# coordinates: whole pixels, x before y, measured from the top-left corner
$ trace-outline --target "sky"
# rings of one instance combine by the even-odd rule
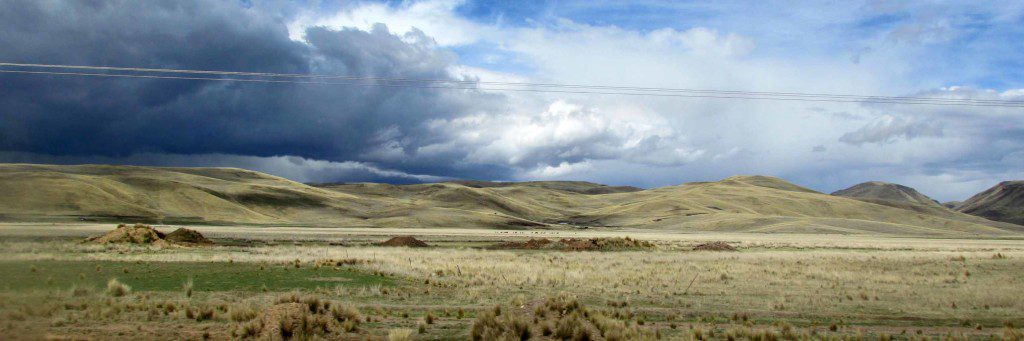
[[[305,182],[373,182],[410,183],[465,179],[514,181],[535,180],[578,180],[649,188],[749,174],[771,175],[827,193],[873,179],[903,184],[941,201],[961,200],[1005,180],[1024,179],[1024,108],[781,101],[498,91],[481,82],[516,82],[999,100],[1024,101],[1024,3],[1017,1],[842,2],[670,1],[301,1],[101,0],[89,1],[15,0],[0,3],[0,62],[309,74],[464,81],[464,89],[85,77],[0,73],[0,162],[131,164],[135,165],[241,167]]]

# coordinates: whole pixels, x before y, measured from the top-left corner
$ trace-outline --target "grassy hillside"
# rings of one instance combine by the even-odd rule
[[[831,193],[832,195],[841,196],[857,199],[865,199],[872,202],[879,203],[893,202],[895,206],[906,203],[921,205],[939,207],[940,203],[924,195],[912,188],[902,185],[877,181],[871,181],[858,184],[848,188]]]
[[[516,183],[466,182],[407,185],[364,183],[311,186],[256,172],[229,168],[171,168],[115,166],[0,165],[0,216],[7,220],[92,219],[178,223],[226,223],[316,226],[522,228],[612,227],[704,231],[871,233],[922,235],[1006,235],[1024,227],[996,222],[947,210],[913,205],[895,207],[823,194],[776,178],[759,176],[735,176],[716,182],[693,183],[648,190],[575,182],[538,182]]]
[[[1024,225],[1024,181],[1007,181],[999,184],[970,198],[956,207],[958,211],[983,217],[988,219]]]

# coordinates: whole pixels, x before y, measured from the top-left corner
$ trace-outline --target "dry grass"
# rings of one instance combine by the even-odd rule
[[[273,267],[343,267],[396,279],[398,286],[331,287],[301,293],[195,292],[190,297],[174,288],[168,293],[124,290],[118,298],[90,288],[69,285],[59,292],[43,291],[20,292],[0,290],[0,316],[12,326],[0,325],[0,335],[31,327],[65,336],[89,329],[93,336],[110,335],[96,326],[113,323],[135,326],[172,326],[201,339],[204,328],[215,326],[225,333],[213,333],[212,338],[259,337],[270,324],[262,313],[278,304],[300,304],[310,314],[305,322],[287,328],[292,335],[352,335],[356,338],[468,338],[474,335],[481,339],[534,336],[572,339],[586,334],[606,339],[791,339],[865,335],[877,339],[890,335],[903,339],[920,336],[1007,337],[1020,336],[1018,328],[1002,328],[1006,322],[1024,325],[1019,313],[1024,307],[1018,291],[1024,284],[1024,242],[994,239],[992,246],[961,240],[857,238],[777,239],[754,236],[710,235],[660,239],[643,238],[657,244],[657,249],[634,251],[566,252],[551,250],[498,250],[440,247],[421,249],[363,246],[291,245],[230,247],[220,246],[202,250],[130,246],[111,247],[64,242],[0,241],[0,253],[9,261],[56,260],[92,260],[140,262],[220,262],[228,269],[240,263],[255,263]],[[737,252],[693,252],[685,250],[705,240],[727,240],[741,249]],[[141,329],[122,331],[136,338],[158,338]]]
[[[120,297],[128,295],[131,291],[131,287],[127,285],[122,283],[115,278],[111,278],[108,282],[106,287],[106,291],[107,295],[114,297]]]

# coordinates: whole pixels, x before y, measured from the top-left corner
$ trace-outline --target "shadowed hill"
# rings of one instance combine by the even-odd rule
[[[1024,225],[1024,181],[1008,181],[1002,182],[991,188],[975,195],[957,206],[957,210],[965,213],[982,217],[993,220],[1006,222],[1020,225]]]
[[[964,202],[960,201],[948,201],[950,202],[945,202],[941,204],[942,206],[952,210],[955,210]]]
[[[519,182],[502,182],[474,181],[466,180],[464,181],[453,181],[453,183],[475,188],[515,187],[534,187],[571,192],[583,194],[602,194],[632,192],[642,191],[643,189],[631,186],[611,186],[581,181],[541,181]]]
[[[871,181],[858,184],[848,188],[831,193],[833,195],[847,197],[857,199],[866,199],[872,202],[879,203],[887,202],[906,203],[933,206],[941,206],[938,202],[920,193],[915,189],[902,185],[877,181]]]
[[[0,216],[7,220],[74,219],[79,217],[125,221],[310,225],[315,226],[522,228],[615,227],[698,231],[868,233],[915,235],[1006,235],[1021,227],[946,210],[934,211],[915,206],[893,207],[816,192],[770,176],[736,176],[716,182],[691,183],[648,190],[613,187],[583,182],[530,182],[522,183],[462,182],[404,185],[365,183],[319,185],[315,187],[256,172],[229,168],[175,168],[111,166],[0,165]]]

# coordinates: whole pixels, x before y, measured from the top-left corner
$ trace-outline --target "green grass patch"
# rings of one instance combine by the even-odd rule
[[[0,261],[0,287],[7,291],[68,288],[74,285],[102,288],[110,278],[116,278],[136,291],[181,291],[184,282],[193,279],[193,291],[259,291],[265,289],[272,291],[283,291],[297,289],[329,288],[339,286],[393,286],[397,280],[350,268],[315,267],[306,265],[297,268],[292,265],[233,262],[123,262],[101,261]]]

